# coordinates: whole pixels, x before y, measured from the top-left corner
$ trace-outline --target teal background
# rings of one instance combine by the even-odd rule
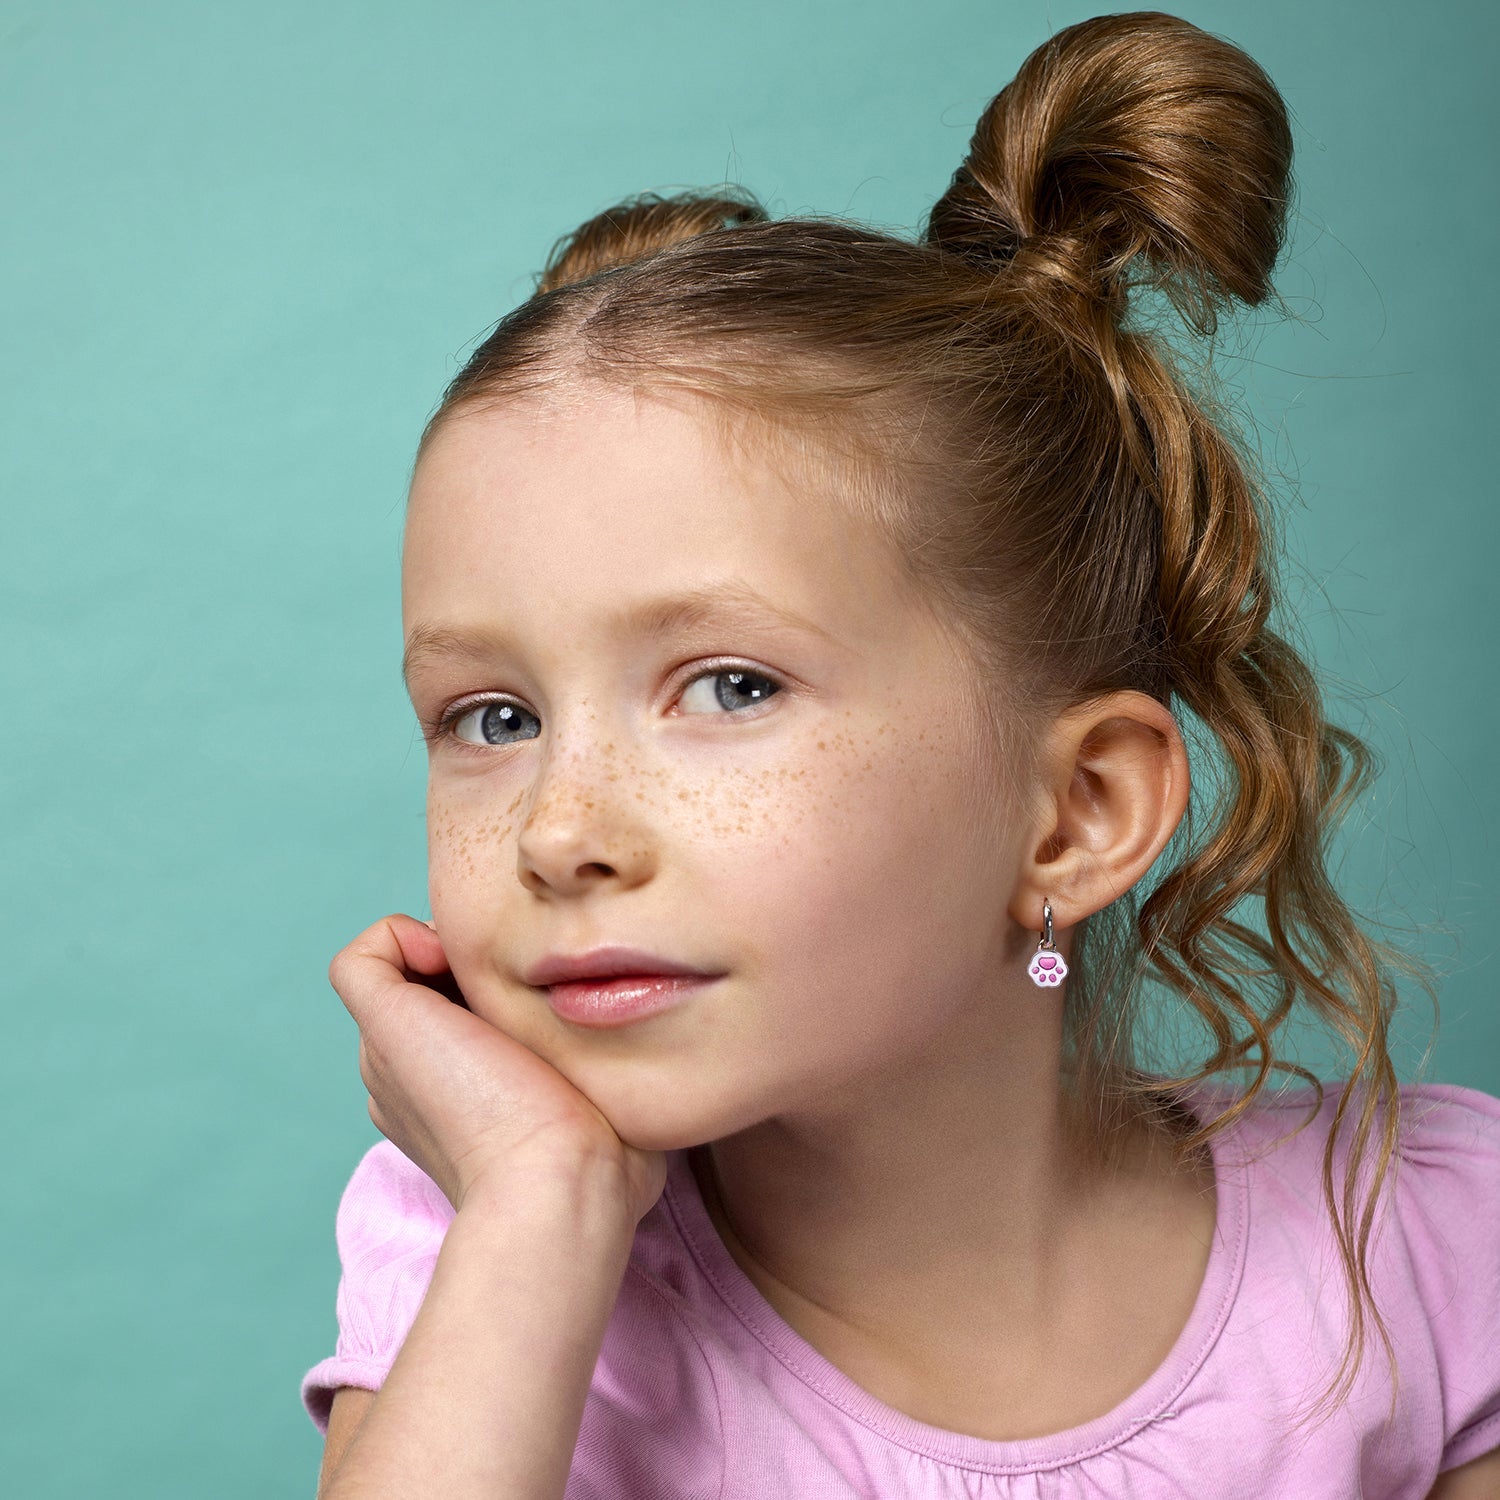
[[[1036,44],[1094,8],[1035,0],[770,0],[753,5],[256,0],[256,4],[9,0],[0,9],[0,284],[6,291],[0,424],[5,733],[3,819],[8,988],[0,1089],[11,1161],[0,1255],[0,1474],[25,1497],[312,1494],[321,1442],[297,1402],[300,1374],[334,1345],[334,1206],[355,1159],[372,1142],[352,1023],[325,980],[332,953],[386,911],[425,913],[422,746],[399,685],[398,547],[405,485],[419,428],[468,348],[523,296],[557,235],[627,194],[741,180],[778,216],[820,210],[910,232],[960,161],[977,114]],[[1242,44],[1270,71],[1295,113],[1301,198],[1281,285],[1298,321],[1255,317],[1247,357],[1224,367],[1252,409],[1266,455],[1288,481],[1289,613],[1327,674],[1337,716],[1369,737],[1388,764],[1340,842],[1341,887],[1443,968],[1442,1027],[1426,1076],[1500,1092],[1500,1014],[1495,1005],[1495,483],[1496,10],[1488,5],[1268,0],[1180,5],[1179,13]],[[1417,992],[1400,1064],[1409,1077],[1431,1016]]]

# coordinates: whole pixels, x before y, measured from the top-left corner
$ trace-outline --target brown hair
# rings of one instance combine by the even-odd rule
[[[1165,314],[1205,336],[1230,305],[1266,302],[1288,212],[1292,139],[1283,100],[1263,70],[1240,49],[1171,15],[1149,12],[1098,17],[1063,30],[1036,51],[982,113],[965,159],[914,243],[826,215],[773,221],[741,190],[628,200],[557,243],[532,297],[500,321],[453,381],[423,435],[422,448],[454,413],[599,383],[704,397],[728,437],[753,433],[882,527],[976,664],[971,707],[1015,793],[1028,793],[1039,731],[1061,710],[1130,688],[1190,713],[1214,737],[1228,773],[1200,839],[1191,806],[1169,846],[1178,859],[1142,903],[1132,892],[1078,926],[1064,1011],[1065,1045],[1106,1150],[1127,1119],[1165,1120],[1163,1106],[1229,1069],[1255,1070],[1241,1097],[1178,1144],[1184,1158],[1245,1111],[1278,1069],[1323,1086],[1310,1071],[1276,1056],[1276,1035],[1298,1001],[1356,1054],[1323,1155],[1322,1182],[1350,1292],[1352,1334],[1327,1401],[1337,1403],[1358,1375],[1368,1303],[1395,1377],[1393,1348],[1366,1275],[1366,1244],[1398,1137],[1401,1098],[1387,1044],[1396,969],[1418,977],[1437,1003],[1423,963],[1366,935],[1325,871],[1325,845],[1349,803],[1372,783],[1377,759],[1360,738],[1327,720],[1310,666],[1267,622],[1275,597],[1267,491],[1210,378],[1178,349]],[[1142,980],[1149,971],[1182,997],[1213,1038],[1201,1068],[1185,1077],[1153,1078],[1138,1067]],[[1341,1191],[1334,1186],[1335,1142],[1348,1114],[1354,1138]],[[1263,901],[1267,938],[1230,916],[1250,896]],[[1361,1163],[1374,1151],[1373,1182],[1356,1224]]]

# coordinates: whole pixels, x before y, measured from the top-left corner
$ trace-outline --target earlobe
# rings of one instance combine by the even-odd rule
[[[1036,854],[1023,876],[1022,904],[1029,916],[1049,896],[1071,925],[1116,900],[1146,873],[1174,832],[1188,803],[1189,773],[1185,749],[1175,720],[1166,706],[1140,692],[1123,691],[1058,719],[1054,741],[1055,799],[1051,806],[1051,827],[1041,829]]]

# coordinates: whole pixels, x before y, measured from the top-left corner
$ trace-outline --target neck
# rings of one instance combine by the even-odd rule
[[[1120,1210],[1122,1182],[1162,1159],[1148,1135],[1137,1135],[1110,1167],[1059,1064],[1057,1035],[1035,1020],[1029,1036],[991,1022],[939,1039],[932,1052],[803,1114],[778,1116],[690,1153],[693,1169],[724,1244],[774,1308],[815,1343],[857,1335],[884,1350],[918,1351],[964,1327],[982,1332],[991,1345],[1043,1337],[1058,1317],[1081,1258],[1096,1254],[1102,1221]]]

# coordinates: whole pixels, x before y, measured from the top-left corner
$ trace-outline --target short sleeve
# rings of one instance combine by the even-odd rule
[[[334,1225],[341,1270],[336,1299],[338,1331],[335,1353],[306,1372],[301,1385],[302,1402],[313,1422],[325,1436],[334,1391],[343,1385],[378,1390],[388,1373],[420,1307],[454,1211],[439,1187],[391,1142],[383,1139],[368,1150],[356,1167],[340,1199]]]
[[[1398,1194],[1402,1226],[1437,1361],[1443,1408],[1444,1443],[1439,1472],[1457,1467],[1500,1446],[1500,1098],[1455,1084],[1407,1085]]]

